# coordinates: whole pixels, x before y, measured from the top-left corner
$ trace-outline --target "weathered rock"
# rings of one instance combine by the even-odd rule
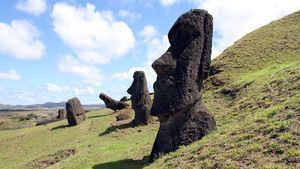
[[[117,110],[121,110],[129,106],[131,106],[125,102],[115,100],[103,93],[100,93],[99,98],[103,100],[107,108],[109,108],[115,111]]]
[[[59,108],[58,113],[57,119],[64,120],[62,119],[66,119],[67,115],[66,110],[64,109],[60,109]]]
[[[82,107],[80,100],[77,98],[75,97],[67,101],[66,105],[67,117],[68,122],[70,126],[73,126],[78,124],[84,120],[86,119],[85,112],[83,108]]]
[[[128,101],[128,100],[127,96],[125,96],[121,98],[120,101],[124,102]]]
[[[177,150],[182,145],[187,145],[201,138],[213,130],[216,126],[214,118],[206,109],[201,100],[201,91],[203,80],[208,76],[211,59],[212,33],[213,29],[212,16],[207,11],[196,9],[188,12],[179,17],[169,32],[168,37],[171,45],[165,53],[151,65],[157,74],[157,79],[154,85],[154,99],[151,111],[151,115],[158,116],[160,123],[160,127],[154,143],[150,158],[151,162],[166,153]]]
[[[135,71],[133,77],[133,82],[129,89],[126,91],[131,95],[131,99],[132,107],[135,112],[135,116],[132,122],[133,126],[140,125],[147,125],[150,119],[151,100],[150,97],[148,90],[147,83],[145,75],[143,71]]]
[[[129,113],[123,112],[121,113],[116,116],[116,120],[119,121],[130,119],[130,117]]]

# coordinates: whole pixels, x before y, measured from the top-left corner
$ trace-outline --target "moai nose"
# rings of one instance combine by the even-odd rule
[[[159,58],[153,62],[152,67],[155,71],[157,74],[158,75],[162,75],[168,73],[172,71],[176,68],[176,63],[173,57],[172,56],[171,52],[168,51],[165,53]]]

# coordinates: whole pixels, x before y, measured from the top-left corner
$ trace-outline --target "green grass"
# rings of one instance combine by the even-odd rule
[[[221,71],[208,79],[205,84],[205,90],[203,95],[203,99],[209,111],[213,112],[216,118],[218,129],[209,135],[189,146],[183,147],[175,152],[163,157],[148,168],[267,168],[300,168],[300,124],[299,126],[300,109],[300,11],[295,13],[261,28],[245,36],[223,52],[220,56],[213,61],[213,66]],[[214,81],[222,81],[217,86]]]
[[[158,124],[156,123],[146,127],[143,126],[134,128],[117,129],[122,127],[123,123],[115,123],[115,114],[108,110],[103,110],[94,112],[87,113],[88,119],[79,125],[72,127],[66,127],[67,122],[66,120],[49,124],[44,126],[25,128],[16,130],[2,131],[0,133],[0,168],[23,168],[37,159],[48,159],[44,157],[58,152],[59,150],[75,149],[75,154],[67,158],[63,161],[55,163],[51,168],[134,168],[138,168],[144,164],[143,158],[150,152],[155,135],[157,131]],[[108,132],[104,132],[110,127],[112,128]],[[116,127],[111,127],[111,123],[113,123]],[[125,124],[130,121],[126,121]]]
[[[42,126],[6,131],[0,131],[0,168],[35,168],[40,165],[50,165],[50,168],[99,168],[103,169],[142,168],[225,168],[300,168],[300,87],[300,11],[281,19],[273,22],[245,36],[223,52],[220,56],[213,61],[213,66],[221,71],[207,79],[204,86],[203,100],[209,111],[214,114],[217,122],[217,130],[188,146],[183,146],[177,151],[164,156],[151,164],[146,163],[151,150],[158,127],[157,121],[150,125],[133,128],[129,128],[125,125],[130,121],[122,123],[115,123],[115,114],[108,110],[94,111],[87,114],[89,118],[78,126],[66,127],[66,120]]]

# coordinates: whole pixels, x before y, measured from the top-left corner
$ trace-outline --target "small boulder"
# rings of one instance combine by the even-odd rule
[[[116,116],[116,120],[119,121],[126,120],[130,119],[130,115],[128,113],[124,112],[121,113]]]

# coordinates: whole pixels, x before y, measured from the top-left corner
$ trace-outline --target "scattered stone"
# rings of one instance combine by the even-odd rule
[[[64,120],[62,119],[66,119],[67,115],[66,110],[64,109],[60,109],[59,108],[58,113],[57,119]]]
[[[121,98],[120,101],[124,102],[128,101],[128,100],[127,96],[125,96]]]
[[[142,125],[147,125],[150,119],[151,100],[150,97],[148,90],[147,84],[146,77],[143,71],[135,71],[133,77],[133,82],[129,89],[126,91],[131,95],[131,99],[132,107],[135,112],[135,116],[132,122],[133,126]]]
[[[116,116],[116,120],[119,121],[126,120],[130,119],[130,115],[128,113],[124,112],[121,113]]]
[[[81,103],[78,98],[74,97],[75,98],[70,99],[66,104],[67,117],[69,125],[72,126],[79,124],[82,121],[86,119],[85,112],[83,108],[82,107]]]
[[[154,143],[150,158],[150,162],[167,153],[177,150],[182,145],[188,145],[195,141],[200,139],[217,127],[214,117],[208,111],[201,101],[201,91],[203,80],[208,77],[211,59],[212,34],[213,28],[212,16],[205,10],[194,9],[182,15],[175,23],[169,32],[168,37],[171,45],[167,51],[151,65],[157,74],[157,79],[154,85],[154,100],[150,115],[158,116],[160,123],[160,127]]]
[[[121,101],[118,101],[113,99],[107,95],[103,93],[100,93],[99,98],[104,101],[106,107],[111,109],[115,111],[117,110],[121,110],[129,106],[131,106],[125,102]]]

